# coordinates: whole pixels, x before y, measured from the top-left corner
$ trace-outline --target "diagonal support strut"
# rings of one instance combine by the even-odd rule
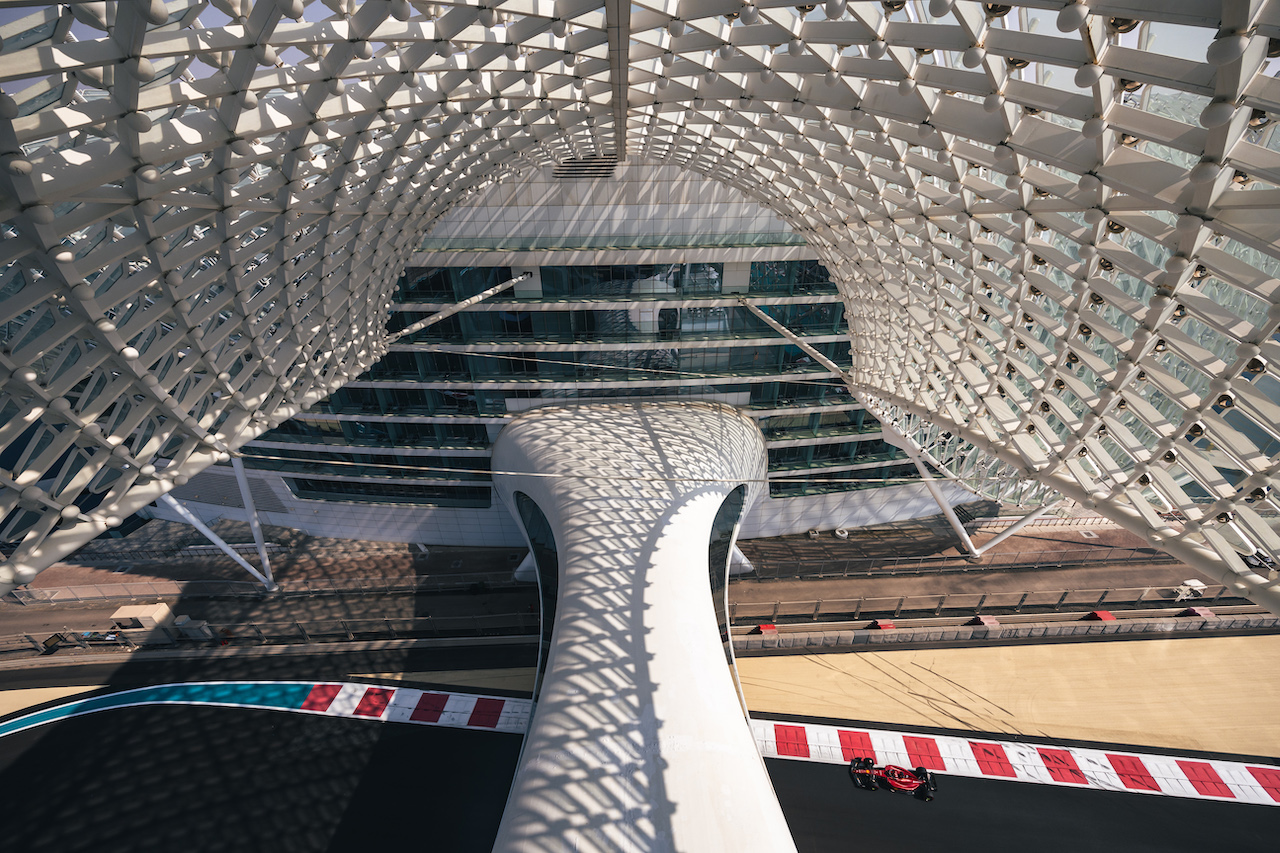
[[[915,466],[926,488],[939,507],[971,558],[977,558],[981,553],[974,544],[948,501],[938,487],[926,462],[944,471],[940,465],[912,439],[898,431],[881,418],[881,429],[886,440],[903,450]],[[738,302],[787,339],[829,370],[837,374],[855,397],[866,406],[865,398],[852,384],[847,371],[801,338],[790,329],[744,298],[739,297]]]
[[[174,511],[188,523],[194,527],[211,542],[259,581],[269,591],[277,591],[278,587],[274,581],[260,572],[250,564],[207,526],[184,505],[169,494],[160,495],[159,501]]]

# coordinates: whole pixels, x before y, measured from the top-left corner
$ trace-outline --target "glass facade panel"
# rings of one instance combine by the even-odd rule
[[[720,295],[723,281],[723,264],[686,264],[562,267],[541,267],[542,295],[551,298],[576,297],[585,298],[608,297],[626,297],[636,299],[653,299],[676,296]]]
[[[354,475],[367,463],[367,476],[412,480],[441,476],[443,451],[475,451],[455,477],[487,479],[488,452],[504,421],[532,405],[587,399],[714,399],[757,412],[768,441],[802,444],[770,451],[771,470],[779,472],[892,462],[896,457],[877,442],[830,444],[831,437],[876,436],[880,424],[863,412],[839,379],[725,293],[723,264],[541,267],[541,296],[507,290],[402,340],[367,372],[292,421],[265,435],[245,455],[250,466],[282,471]],[[846,370],[852,365],[844,307],[822,265],[814,261],[752,263],[749,289],[772,299],[763,309]],[[446,306],[512,278],[511,268],[408,268],[396,289],[404,310],[393,311],[387,328],[395,332],[432,314],[414,305]],[[430,455],[357,453],[360,448],[434,451]],[[297,445],[297,450],[263,448],[265,443]],[[591,303],[559,306],[563,300]]]
[[[284,481],[296,497],[312,500],[339,500],[343,502],[388,504],[407,504],[462,508],[486,508],[491,504],[491,490],[487,487],[465,486],[451,484],[365,483],[349,481],[285,477]]]

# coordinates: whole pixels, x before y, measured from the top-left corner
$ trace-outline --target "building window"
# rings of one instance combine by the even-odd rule
[[[423,505],[457,508],[487,508],[491,506],[491,489],[486,486],[465,486],[448,484],[368,483],[334,480],[284,478],[286,484],[295,496],[303,499],[361,503],[400,504]]]

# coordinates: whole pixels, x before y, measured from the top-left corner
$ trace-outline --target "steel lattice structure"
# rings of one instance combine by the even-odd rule
[[[565,160],[605,157],[678,164],[734,186],[787,218],[818,252],[844,291],[854,347],[853,385],[881,416],[910,432],[932,423],[928,441],[966,441],[1002,467],[1084,502],[1277,609],[1277,585],[1248,568],[1240,554],[1280,554],[1273,489],[1280,438],[1277,326],[1280,321],[1280,143],[1271,121],[1280,99],[1280,3],[1191,0],[994,4],[958,0],[792,3],[488,0],[475,4],[334,0],[32,4],[0,26],[0,319],[5,323],[0,358],[0,539],[21,543],[0,570],[0,586],[28,581],[38,570],[363,371],[386,350],[384,323],[392,286],[419,240],[444,213],[490,183]]]

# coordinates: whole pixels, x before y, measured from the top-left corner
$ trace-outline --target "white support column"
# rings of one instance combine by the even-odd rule
[[[530,502],[545,519],[556,556],[558,584],[554,623],[539,695],[493,850],[499,853],[616,853],[624,850],[651,853],[795,852],[796,848],[747,722],[721,638],[710,572],[724,572],[724,565],[711,566],[706,557],[727,499],[737,493],[744,513],[756,498],[767,499],[767,452],[755,420],[727,406],[707,403],[618,403],[537,407],[512,420],[493,444],[494,490],[518,518]]]
[[[884,420],[881,420],[881,429],[885,440],[903,450],[915,466],[923,482],[970,556],[976,558],[980,555],[949,502],[938,487],[926,463],[927,456],[914,440],[900,432]]]
[[[954,531],[960,539],[964,547],[972,557],[977,557],[981,554],[976,548],[950,504],[937,486],[931,473],[919,454],[913,454],[908,451],[908,456],[916,467],[922,480]]]
[[[254,540],[260,559],[263,574],[268,582],[273,582],[273,578],[263,535],[240,455],[233,455],[231,460]]]
[[[160,495],[159,500],[180,515],[186,522],[190,524],[203,534],[210,542],[216,546],[262,583],[268,591],[276,591],[278,588],[274,581],[266,577],[245,560],[192,513],[181,503],[168,494]]]

